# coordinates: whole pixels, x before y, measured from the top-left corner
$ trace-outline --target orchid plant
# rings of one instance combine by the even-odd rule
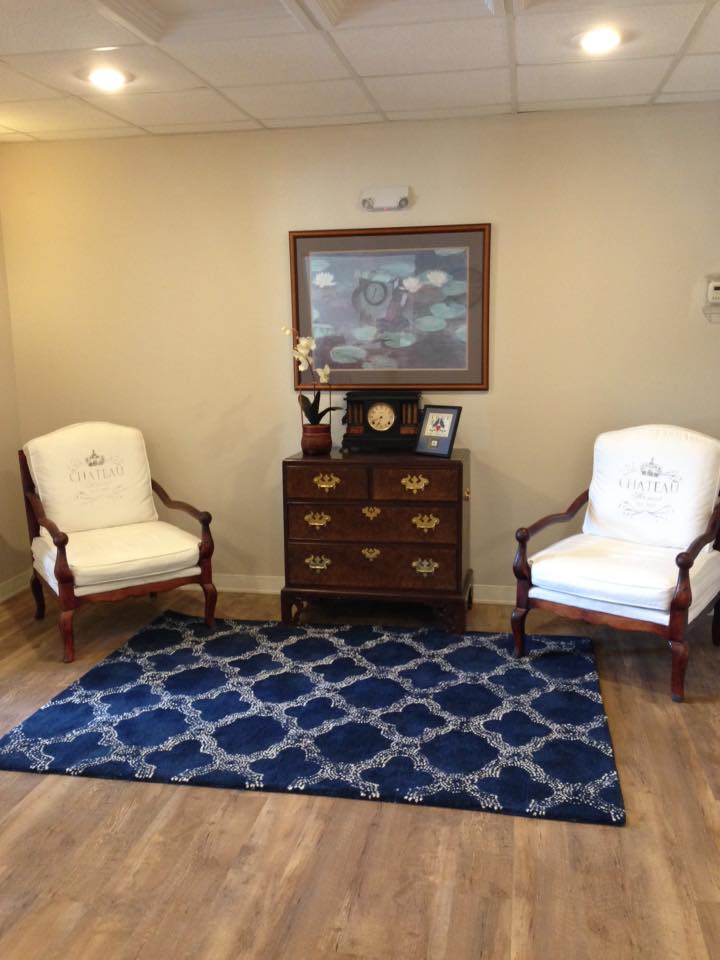
[[[314,338],[307,336],[295,338],[292,355],[297,364],[300,373],[310,371],[312,378],[312,385],[313,395],[312,400],[303,393],[298,394],[298,401],[302,411],[309,424],[315,425],[320,424],[324,416],[341,407],[329,405],[320,411],[322,384],[329,384],[330,376],[330,368],[328,364],[323,367],[316,368],[313,353],[317,347]],[[285,335],[293,337],[294,333],[289,327],[285,326],[281,329]]]

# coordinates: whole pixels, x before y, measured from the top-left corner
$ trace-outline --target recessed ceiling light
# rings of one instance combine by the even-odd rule
[[[581,35],[579,39],[580,45],[585,52],[592,55],[602,55],[608,53],[620,44],[621,40],[621,35],[614,27],[600,27],[591,30]]]
[[[90,71],[84,78],[97,88],[105,92],[115,92],[121,89],[135,78],[132,75],[112,67],[99,67]]]

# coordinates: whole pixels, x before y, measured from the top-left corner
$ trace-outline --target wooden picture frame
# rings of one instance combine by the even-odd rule
[[[422,412],[422,417],[414,453],[432,456],[447,458],[451,456],[459,423],[462,407],[447,405],[426,404]]]
[[[489,304],[490,224],[455,225],[322,231],[296,231],[289,234],[293,325],[295,336],[312,336],[316,342],[315,359],[317,367],[331,366],[330,390],[366,389],[487,390],[489,361]],[[310,372],[300,373],[294,363],[295,390],[307,389],[311,382]]]

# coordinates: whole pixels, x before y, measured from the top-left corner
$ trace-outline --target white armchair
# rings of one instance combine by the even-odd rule
[[[211,515],[170,497],[151,476],[142,434],[137,429],[103,422],[77,423],[29,441],[19,453],[33,565],[31,588],[36,604],[36,620],[45,614],[43,583],[47,584],[58,597],[65,662],[74,660],[73,616],[76,609],[89,602],[109,601],[168,590],[185,584],[198,583],[205,595],[205,622],[212,626],[217,593],[212,582],[211,559],[214,545],[210,531]],[[166,507],[188,513],[202,525],[200,537],[159,519],[153,497],[153,491]]]
[[[648,425],[601,434],[595,442],[591,487],[578,496],[565,513],[551,515],[515,532],[518,545],[514,566],[518,593],[512,619],[516,656],[524,654],[525,621],[530,609],[549,609],[563,616],[627,630],[650,631],[668,640],[672,653],[671,689],[673,700],[682,701],[688,654],[687,626],[714,602],[712,643],[720,644],[720,441],[702,434],[674,426]],[[571,520],[587,504],[582,533],[570,536],[529,557],[526,548],[531,537],[552,524]]]

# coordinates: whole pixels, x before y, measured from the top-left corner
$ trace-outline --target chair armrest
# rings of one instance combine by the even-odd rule
[[[720,502],[715,508],[710,518],[706,530],[692,541],[688,548],[677,555],[675,559],[678,569],[678,578],[676,588],[671,602],[670,613],[672,620],[673,614],[683,614],[690,606],[692,602],[692,596],[689,572],[703,547],[709,543],[714,542],[717,549],[720,532]]]
[[[56,548],[56,559],[54,569],[55,577],[61,590],[69,587],[70,591],[74,591],[74,576],[67,560],[66,547],[69,541],[69,537],[65,532],[61,531],[55,523],[45,515],[45,510],[41,500],[36,493],[26,490],[25,496],[40,527],[44,527],[49,533]]]
[[[515,536],[518,546],[513,565],[513,572],[518,580],[530,582],[530,569],[527,557],[527,544],[530,538],[552,524],[567,522],[572,519],[587,502],[589,497],[589,489],[586,489],[572,502],[565,512],[553,514],[544,517],[527,527],[521,527],[516,531]]]
[[[69,538],[67,534],[59,530],[56,524],[45,515],[45,511],[42,503],[39,497],[33,492],[26,491],[25,496],[31,507],[39,525],[47,530],[51,537],[56,547],[65,546],[68,542]]]
[[[188,514],[203,525],[209,525],[212,520],[212,515],[206,511],[201,511],[186,502],[173,500],[165,490],[156,480],[151,479],[152,488],[163,504],[169,509],[179,510]]]
[[[169,509],[179,510],[186,513],[198,521],[202,528],[202,535],[200,543],[199,560],[202,567],[205,563],[209,572],[209,562],[214,550],[214,544],[210,529],[210,524],[213,516],[207,511],[201,511],[186,502],[172,500],[164,488],[155,480],[151,479],[152,488],[162,503]]]
[[[680,569],[690,569],[703,547],[709,543],[716,541],[720,532],[720,502],[715,508],[711,516],[705,531],[692,541],[688,548],[676,556],[676,563]]]

